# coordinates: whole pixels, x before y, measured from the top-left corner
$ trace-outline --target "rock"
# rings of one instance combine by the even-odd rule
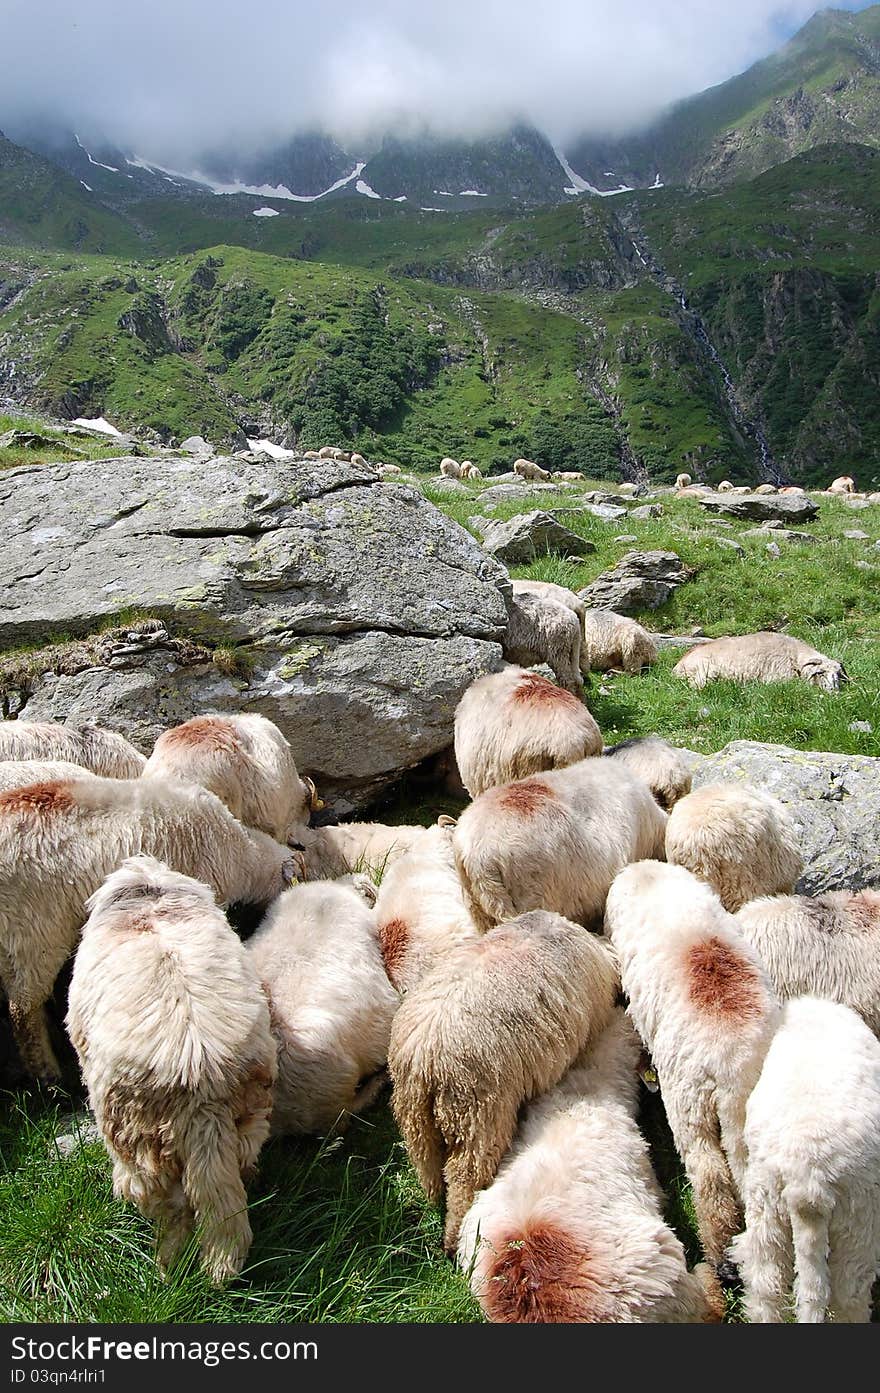
[[[527,564],[539,556],[554,552],[564,556],[579,556],[595,550],[594,544],[581,537],[557,521],[547,512],[536,511],[520,515],[505,522],[486,520],[483,527],[483,545],[488,552],[506,565]]]
[[[621,495],[598,490],[588,490],[583,493],[582,498],[584,504],[599,506],[621,506]]]
[[[700,506],[734,517],[762,521],[768,519],[791,523],[812,521],[818,514],[818,505],[805,495],[765,495],[751,494],[739,495],[710,493],[698,499]]]
[[[799,893],[816,894],[835,889],[855,889],[880,884],[880,846],[876,834],[880,821],[880,759],[823,752],[804,752],[782,746],[737,740],[713,756],[693,756],[694,786],[721,780],[749,783],[768,792],[786,804],[796,823],[806,864],[804,873],[797,887]]]
[[[501,502],[513,500],[523,500],[536,493],[559,493],[556,485],[539,481],[532,483],[525,483],[521,481],[517,483],[503,483],[492,485],[484,490],[479,495],[480,503],[488,506]]]
[[[660,551],[628,552],[612,570],[603,573],[578,593],[591,607],[609,609],[624,614],[631,614],[643,609],[656,609],[668,601],[675,589],[690,577],[691,572],[675,553]]]
[[[777,543],[781,542],[814,544],[820,541],[819,537],[803,532],[787,529],[780,524],[776,524],[771,531],[770,526],[747,530],[740,534],[742,538],[756,539],[766,541],[769,536],[772,542]]]
[[[25,431],[13,428],[0,435],[0,449],[12,449],[55,450],[61,453],[82,456],[84,452],[78,447],[66,440],[34,431]]]
[[[713,527],[733,529],[733,523],[723,519],[715,518],[711,518],[707,520]]]
[[[843,532],[843,538],[850,540],[856,540],[860,541],[865,540],[870,540],[869,534],[859,529],[851,529]]]
[[[450,493],[467,494],[471,492],[463,482],[456,478],[441,476],[430,479],[430,483],[432,488],[445,493]],[[373,477],[377,477],[374,473]]]
[[[630,519],[646,520],[651,519],[655,519],[663,515],[663,508],[662,504],[656,503],[651,503],[631,509],[629,512]]]
[[[782,553],[779,545],[775,542],[771,542],[767,544],[766,549],[767,553],[774,559],[780,558]]]
[[[844,495],[844,501],[849,508],[856,510],[862,510],[872,506],[872,501],[869,497],[861,498]]]
[[[101,1135],[96,1119],[92,1113],[86,1112],[71,1115],[64,1119],[61,1125],[69,1129],[55,1134],[50,1144],[50,1157],[53,1148],[61,1159],[67,1159],[85,1146],[101,1142]]]
[[[737,540],[724,536],[720,536],[713,539],[718,546],[731,550],[740,557],[745,556],[745,550]]]
[[[618,543],[629,543],[638,541],[638,537],[634,534],[620,534],[614,537],[614,541]]]
[[[24,716],[36,719],[90,718],[119,729],[146,753],[166,726],[205,710],[258,711],[277,722],[292,743],[297,764],[314,778],[338,813],[363,806],[404,771],[451,744],[455,704],[471,681],[500,664],[510,584],[505,571],[467,532],[411,488],[378,481],[370,468],[332,461],[280,462],[154,457],[22,468],[0,475],[0,527],[12,541],[0,557],[0,645],[43,643],[52,633],[87,634],[131,606],[164,622],[170,633],[233,649],[232,676],[209,659],[187,663],[166,647],[148,647],[68,676],[38,675],[24,698]]]
[[[621,505],[597,504],[588,504],[577,511],[586,512],[604,521],[616,521],[627,516],[627,508]]]
[[[847,726],[850,733],[864,733],[869,734],[873,733],[873,728],[872,723],[866,720],[857,720],[852,722]]]
[[[201,436],[195,436],[191,436],[182,441],[179,448],[183,452],[196,455],[201,454],[213,454],[212,446]],[[240,457],[241,453],[240,451],[236,457]]]
[[[652,632],[651,636],[656,644],[661,648],[688,649],[713,641],[709,638],[696,636],[669,635]]]

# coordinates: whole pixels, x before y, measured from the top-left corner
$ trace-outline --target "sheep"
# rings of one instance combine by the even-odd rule
[[[618,493],[624,497],[635,497],[638,491],[639,485],[633,482],[623,482],[618,487]]]
[[[445,477],[456,478],[461,478],[461,466],[453,459],[445,456],[440,463],[440,474]]]
[[[766,495],[778,493],[777,487],[769,483],[761,483],[754,489],[754,493],[758,495]]]
[[[473,462],[466,460],[461,463],[460,468],[460,476],[463,478],[473,478],[482,477],[481,472]]]
[[[78,939],[85,917],[84,904],[123,858],[144,853],[154,855],[174,869],[208,883],[220,902],[268,903],[296,878],[297,864],[293,853],[261,832],[243,828],[214,795],[198,787],[154,779],[103,779],[86,773],[80,777],[37,783],[0,793],[0,977],[8,995],[13,1032],[24,1066],[40,1080],[53,1081],[60,1071],[50,1043],[43,1008],[61,968]]]
[[[428,830],[424,839],[393,864],[383,877],[377,895],[375,911],[378,937],[386,972],[391,983],[401,992],[408,991],[435,966],[442,956],[463,943],[480,936],[465,903],[463,888],[456,868],[450,828],[438,825]]]
[[[628,672],[637,672],[657,661],[658,648],[651,634],[641,625],[632,619],[609,610],[590,608],[585,610],[583,623],[582,666],[588,666],[588,670],[606,672],[613,669]]]
[[[828,488],[828,493],[842,493],[851,494],[855,492],[855,480],[850,476],[840,476],[832,481]]]
[[[633,1023],[652,1058],[674,1140],[690,1180],[703,1253],[717,1268],[724,1263],[727,1245],[740,1226],[740,1206],[746,1162],[743,1135],[746,1103],[779,1020],[780,1008],[757,954],[745,942],[714,892],[682,867],[649,860],[625,868],[611,886],[606,904],[605,930],[616,953]]]
[[[551,478],[554,481],[559,481],[569,483],[578,483],[583,482],[583,474],[579,471],[552,471]]]
[[[616,761],[585,759],[576,764],[486,790],[460,815],[453,834],[453,846],[468,905],[478,927],[483,929],[532,909],[548,909],[585,924],[601,916],[608,888],[619,871],[631,861],[662,855],[667,817],[655,801],[646,783]]]
[[[271,1123],[272,1134],[341,1134],[353,1114],[360,1112],[376,1098],[385,1080],[376,1074],[386,1065],[390,1028],[399,997],[385,974],[373,913],[353,884],[326,881],[294,886],[276,900],[247,946],[250,962],[267,995],[273,1035],[278,1046],[278,1073]]]
[[[318,452],[318,457],[321,459],[333,459],[336,452],[335,447],[327,446],[322,446]]]
[[[21,760],[0,762],[0,792],[25,787],[32,784],[61,779],[94,777],[88,771],[77,765],[63,761],[51,761]]]
[[[514,600],[527,593],[558,603],[571,610],[577,617],[582,630],[580,651],[579,666],[582,676],[588,676],[590,669],[585,657],[585,645],[583,641],[583,626],[587,607],[585,602],[573,591],[556,583],[527,579],[512,579],[511,583]]]
[[[745,1139],[749,1157],[745,1180],[745,1230],[731,1242],[731,1255],[741,1269],[747,1317],[754,1322],[782,1322],[787,1314],[788,1294],[793,1276],[797,1322],[824,1323],[829,1312],[837,1322],[868,1322],[871,1317],[871,1288],[880,1263],[880,1044],[856,1013],[841,1004],[804,997],[787,1003],[746,1110]]]
[[[92,1109],[113,1164],[114,1193],[130,1201],[159,1225],[158,1259],[163,1270],[173,1263],[197,1223],[203,1267],[216,1285],[240,1272],[252,1243],[244,1181],[253,1170],[268,1132],[277,1059],[266,1000],[245,949],[228,925],[207,886],[174,871],[148,855],[125,859],[91,897],[70,985],[67,1028],[79,1058]]]
[[[666,830],[666,860],[688,869],[713,888],[731,914],[756,896],[790,893],[802,872],[804,863],[798,842],[797,830],[785,807],[771,795],[752,787],[729,783],[712,783],[699,788],[677,802],[671,812]]]
[[[625,1012],[617,1006],[605,1030],[552,1091],[530,1104],[492,1184],[477,1195],[463,1222],[457,1257],[487,1318],[506,1323],[596,1323],[693,1322],[718,1319],[697,1273],[688,1273],[683,1247],[662,1218],[663,1198],[652,1169],[647,1145],[635,1122],[639,1089],[637,1070],[640,1043]]]
[[[79,766],[99,776],[125,779],[139,777],[147,760],[123,736],[90,723],[70,725],[47,722],[33,722],[22,719],[0,722],[0,761],[41,760],[62,760]]]
[[[780,488],[778,493],[788,495],[806,495],[806,490],[801,486],[793,486],[789,485]]]
[[[582,676],[580,668],[582,643],[581,625],[576,614],[566,606],[539,594],[521,592],[508,599],[508,626],[502,641],[503,656],[508,662],[527,667],[545,662],[554,673],[561,686],[577,697],[582,697]]]
[[[462,781],[472,799],[490,787],[507,783],[544,770],[563,767],[600,753],[603,743],[599,728],[584,704],[567,691],[535,673],[514,665],[476,680],[463,695],[456,709],[454,724],[454,751]]]
[[[454,1255],[461,1223],[478,1190],[490,1184],[513,1136],[520,1105],[555,1085],[574,1059],[610,1019],[618,984],[613,958],[604,943],[584,929],[546,911],[531,912],[491,930],[487,935],[446,952],[440,963],[403,997],[392,1027],[388,1063],[393,1085],[392,1108],[411,1160],[429,1201],[446,1200],[444,1247]]]
[[[877,1037],[880,1033],[880,891],[865,889],[858,891],[835,891],[813,897],[780,895],[753,899],[742,905],[735,916],[742,935],[758,953],[778,994],[785,1000],[806,994],[836,1001],[855,1010]]]
[[[380,463],[376,467],[381,477],[397,475],[402,473],[400,466],[392,463]]]
[[[525,480],[534,481],[548,481],[552,478],[550,472],[545,470],[534,462],[521,458],[515,461],[513,465],[513,472]]]
[[[332,458],[338,462],[350,462],[351,458],[350,453],[338,448],[334,448]]]
[[[716,492],[732,492],[734,487],[731,481],[725,479],[719,482],[716,488]]]
[[[354,465],[365,467],[367,467],[367,461],[365,457],[358,452],[353,452],[350,457],[350,462]]]
[[[199,784],[215,794],[238,820],[283,842],[291,829],[307,825],[311,811],[323,807],[311,779],[300,779],[289,743],[275,724],[262,715],[209,713],[194,718],[160,735],[142,773],[143,778],[168,778]]]
[[[308,450],[304,452],[303,459],[306,460],[317,460],[321,457],[318,451],[312,450]]]
[[[690,792],[692,785],[691,768],[682,752],[658,736],[647,736],[628,739],[602,751],[603,758],[611,758],[624,765],[647,784],[659,806],[668,813],[678,801]]]
[[[675,482],[675,488],[678,490],[682,490],[691,486],[693,482],[692,476],[687,473],[679,473]]]
[[[808,644],[789,635],[772,632],[759,632],[745,635],[723,637],[697,646],[687,651],[672,669],[673,675],[683,678],[693,687],[702,688],[711,680],[727,679],[743,683],[750,681],[770,682],[802,679],[828,692],[838,691],[849,679],[843,664],[823,654]]]
[[[390,826],[378,823],[343,823],[336,825],[297,829],[288,844],[302,856],[305,877],[309,880],[336,879],[362,867],[379,873],[420,842],[428,830],[422,826]]]

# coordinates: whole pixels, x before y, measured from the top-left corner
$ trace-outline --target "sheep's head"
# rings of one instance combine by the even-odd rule
[[[834,692],[839,690],[843,684],[849,681],[848,675],[842,663],[823,657],[817,657],[806,660],[800,667],[801,676],[810,683],[828,692]]]

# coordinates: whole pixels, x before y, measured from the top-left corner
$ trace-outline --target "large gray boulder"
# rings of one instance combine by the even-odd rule
[[[554,552],[567,556],[580,556],[596,550],[594,544],[575,533],[560,523],[548,512],[535,511],[517,516],[507,521],[484,520],[480,522],[474,520],[481,533],[485,549],[506,565],[527,564],[541,556]]]
[[[491,507],[503,502],[524,500],[532,495],[544,493],[556,494],[558,490],[555,484],[538,481],[534,482],[527,482],[520,480],[518,476],[514,476],[517,481],[503,482],[491,485],[480,492],[479,499],[481,505]]]
[[[628,552],[612,570],[603,573],[577,594],[591,607],[606,609],[627,615],[646,609],[655,609],[667,602],[677,588],[689,578],[691,572],[674,552],[648,551],[644,552]]]
[[[819,511],[817,503],[805,495],[782,495],[711,493],[698,498],[699,505],[710,510],[737,518],[761,521],[769,519],[789,523],[809,522],[815,519]]]
[[[712,756],[692,755],[694,787],[721,780],[746,783],[767,791],[786,805],[797,826],[806,867],[797,888],[800,893],[815,894],[838,889],[880,885],[880,759],[815,751],[803,752],[783,746],[736,740]]]
[[[505,570],[465,531],[411,488],[380,481],[373,468],[332,461],[257,461],[168,457],[22,468],[0,478],[0,525],[7,540],[0,561],[0,645],[7,647],[44,642],[50,634],[84,635],[131,608],[163,621],[172,637],[184,635],[209,651],[207,661],[191,661],[155,645],[69,675],[37,674],[21,699],[25,718],[96,719],[121,730],[145,751],[166,726],[204,710],[255,710],[276,721],[291,741],[298,764],[315,778],[339,812],[362,806],[404,771],[450,744],[455,705],[470,681],[500,665],[510,586]],[[231,648],[236,662],[218,664],[209,653]]]

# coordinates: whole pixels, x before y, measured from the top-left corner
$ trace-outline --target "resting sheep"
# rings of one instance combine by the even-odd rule
[[[732,492],[734,487],[731,481],[725,479],[725,480],[720,481],[716,488],[716,492]]]
[[[636,1124],[639,1088],[637,1069],[641,1045],[623,1008],[616,1008],[606,1028],[554,1089],[529,1105],[493,1183],[478,1194],[463,1222],[457,1259],[490,1321],[510,1323],[601,1323],[696,1322],[717,1318],[697,1274],[688,1273],[683,1247],[662,1218],[663,1197],[653,1173],[647,1145]]]
[[[797,830],[783,804],[772,796],[748,786],[731,783],[716,783],[702,786],[679,801],[672,810],[666,830],[666,860],[685,867],[712,887],[731,914],[750,900],[762,895],[788,894],[804,869]]]
[[[409,990],[452,949],[479,936],[465,902],[463,888],[456,868],[451,829],[445,825],[427,829],[422,840],[391,866],[383,876],[376,901],[375,914],[379,941],[386,972],[392,984],[400,991]]]
[[[514,665],[478,679],[467,689],[456,709],[454,725],[454,751],[462,781],[472,799],[487,789],[545,770],[566,766],[601,752],[603,742],[598,726],[586,706],[573,695],[540,675]]]
[[[114,1193],[130,1201],[159,1225],[158,1259],[163,1269],[171,1265],[197,1224],[203,1265],[215,1285],[240,1272],[252,1243],[243,1179],[253,1170],[268,1132],[276,1065],[266,1000],[245,951],[206,886],[144,855],[125,860],[91,897],[70,987],[67,1027],[80,1061],[92,1109],[113,1163]]]
[[[830,1313],[839,1322],[868,1322],[871,1317],[871,1288],[880,1263],[880,1044],[856,1013],[841,1004],[804,997],[787,1003],[746,1110],[745,1137],[748,1155],[744,1192],[746,1228],[731,1244],[731,1256],[738,1263],[745,1291],[745,1311],[752,1322],[782,1322],[787,1314],[793,1277],[797,1322],[823,1323]]]
[[[667,818],[655,801],[646,783],[615,761],[591,759],[487,790],[460,815],[453,834],[453,846],[468,905],[481,930],[529,910],[544,908],[585,924],[601,916],[609,885],[627,863],[662,854]]]
[[[490,1184],[513,1136],[521,1104],[554,1086],[573,1060],[609,1021],[619,981],[608,946],[589,932],[550,913],[541,910],[523,916],[445,954],[440,964],[403,997],[392,1027],[388,1064],[394,1087],[391,1106],[428,1200],[446,1199],[444,1247],[454,1254],[461,1223],[478,1190]]]
[[[42,1080],[54,1080],[60,1072],[49,1040],[43,1008],[57,975],[77,941],[86,916],[85,902],[125,857],[151,854],[176,870],[209,884],[220,903],[268,904],[296,877],[295,855],[259,831],[243,828],[215,796],[198,787],[157,780],[102,779],[85,773],[77,778],[45,781],[0,793],[0,978],[8,996],[13,1031],[25,1068]]]
[[[515,461],[513,465],[513,472],[525,480],[534,481],[547,481],[551,480],[551,474],[532,461],[521,458]]]
[[[440,474],[445,477],[456,478],[461,478],[461,468],[457,461],[448,457],[444,457],[440,463]]]
[[[115,778],[137,778],[145,767],[146,759],[121,735],[91,724],[65,725],[49,722],[31,722],[26,720],[0,721],[0,761],[40,760],[45,761],[61,760],[77,765],[99,776]]]
[[[758,495],[766,495],[778,493],[777,487],[769,483],[762,483],[754,488],[754,493]]]
[[[758,632],[752,634],[724,637],[696,646],[685,653],[672,669],[673,675],[683,678],[693,687],[702,688],[710,681],[724,679],[745,683],[751,681],[772,682],[802,679],[829,692],[837,691],[849,679],[842,664],[822,654],[808,644],[789,635],[771,632]]]
[[[840,476],[832,481],[828,488],[828,492],[833,493],[842,493],[851,494],[855,492],[855,480],[850,476]]]
[[[552,471],[551,476],[552,480],[570,483],[578,483],[583,482],[583,474],[579,471]]]
[[[677,477],[675,483],[675,489],[680,490],[690,487],[693,482],[692,476],[687,473],[680,473]]]
[[[584,670],[607,672],[613,669],[625,672],[637,672],[657,661],[658,649],[653,638],[645,628],[634,620],[605,609],[587,608],[584,613],[581,664]]]
[[[582,631],[577,615],[567,606],[539,594],[519,593],[508,600],[509,625],[502,640],[503,655],[508,662],[525,667],[546,663],[554,673],[561,686],[578,697],[582,697],[582,676],[581,671]]]
[[[375,1101],[384,1079],[375,1075],[385,1067],[392,1019],[399,1000],[386,975],[378,944],[374,915],[353,885],[327,881],[294,886],[277,899],[247,946],[250,962],[267,995],[273,1035],[278,1047],[278,1073],[271,1123],[272,1134],[340,1133],[353,1115]]]
[[[682,752],[658,736],[632,738],[602,751],[603,758],[612,758],[619,764],[624,765],[634,774],[645,781],[659,805],[665,812],[670,812],[676,803],[690,792],[692,785],[692,775],[690,767]]]

